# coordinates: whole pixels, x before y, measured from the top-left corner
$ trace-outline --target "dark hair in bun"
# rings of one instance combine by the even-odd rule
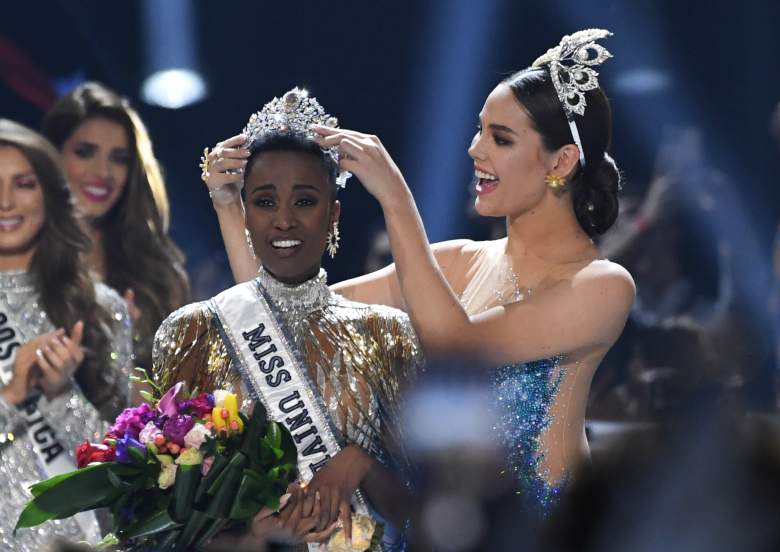
[[[587,104],[584,116],[574,115],[584,152],[586,163],[585,169],[579,168],[569,182],[575,214],[581,227],[591,236],[602,234],[612,226],[618,214],[618,192],[621,186],[621,174],[614,160],[607,154],[611,141],[611,112],[608,100],[600,87],[584,93]],[[567,144],[573,144],[573,138],[562,106],[553,85],[549,71],[545,68],[527,68],[514,74],[504,81],[529,115],[535,128],[541,135],[544,147],[550,151],[554,151]]]

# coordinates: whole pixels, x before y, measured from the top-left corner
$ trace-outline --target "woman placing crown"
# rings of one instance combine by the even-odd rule
[[[420,360],[419,348],[407,316],[394,308],[351,302],[329,290],[320,260],[327,246],[331,255],[338,249],[337,226],[341,207],[335,195],[349,175],[338,170],[336,150],[319,148],[309,127],[315,123],[335,124],[315,99],[296,87],[252,116],[244,132],[248,139],[244,157],[233,163],[204,163],[204,173],[211,173],[216,167],[245,170],[245,220],[256,254],[264,265],[254,280],[227,290],[208,301],[187,306],[172,314],[161,326],[155,338],[154,371],[163,388],[182,379],[201,389],[234,387],[246,401],[262,401],[270,415],[289,429],[298,447],[299,475],[306,488],[305,496],[296,485],[279,516],[259,515],[242,545],[269,538],[314,541],[330,538],[329,550],[368,550],[379,514],[386,519],[381,547],[378,537],[371,550],[397,550],[404,540],[390,525],[403,526],[407,492],[395,474],[406,465],[396,425],[401,388],[413,377]],[[346,530],[330,537],[329,525],[340,519]],[[349,532],[354,548],[345,546]]]
[[[507,448],[509,465],[527,504],[545,513],[554,501],[572,468],[589,454],[584,431],[585,405],[592,377],[601,360],[621,333],[634,298],[634,282],[626,270],[602,257],[591,238],[608,230],[617,216],[620,173],[608,152],[611,139],[611,111],[594,68],[612,56],[595,41],[610,35],[606,30],[590,29],[565,37],[529,68],[520,71],[497,85],[487,98],[479,117],[479,128],[468,151],[473,160],[477,184],[476,211],[483,216],[506,218],[506,239],[483,242],[459,240],[429,245],[416,205],[401,173],[377,137],[348,130],[317,126],[318,144],[341,152],[340,167],[356,175],[383,208],[395,264],[377,272],[336,285],[334,290],[351,299],[407,309],[426,354],[470,354],[491,364],[499,434]],[[236,200],[215,203],[236,279],[245,280],[255,267],[240,240],[242,232],[228,214]],[[211,187],[227,190],[237,178],[224,172],[206,182]],[[222,163],[231,164],[242,148],[226,148]]]

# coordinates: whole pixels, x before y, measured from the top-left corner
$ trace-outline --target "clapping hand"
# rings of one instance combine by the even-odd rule
[[[68,387],[75,372],[83,361],[84,354],[81,348],[84,326],[83,322],[79,321],[73,326],[69,337],[61,328],[36,337],[26,343],[19,348],[16,355],[13,378],[2,390],[3,398],[14,404],[22,404],[32,393],[33,389],[40,388],[49,399],[54,398]]]

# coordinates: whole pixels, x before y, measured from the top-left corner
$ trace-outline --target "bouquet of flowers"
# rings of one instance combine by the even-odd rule
[[[21,513],[15,529],[33,527],[51,519],[62,519],[91,509],[108,508],[113,516],[113,531],[102,543],[117,544],[132,550],[185,551],[203,544],[221,530],[242,527],[264,506],[275,510],[289,483],[295,480],[297,451],[289,432],[281,425],[268,420],[264,407],[258,402],[249,418],[239,411],[236,395],[220,389],[211,393],[193,393],[187,398],[181,397],[183,383],[178,383],[164,393],[147,379],[154,392],[142,392],[146,402],[123,411],[100,443],[83,442],[77,449],[78,469],[38,483],[31,488],[33,498]]]

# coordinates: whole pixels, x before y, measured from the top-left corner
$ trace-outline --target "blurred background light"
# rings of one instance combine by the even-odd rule
[[[614,78],[614,83],[615,91],[625,94],[644,94],[659,93],[667,90],[671,84],[671,78],[665,71],[651,67],[640,67],[629,70],[623,72]]]
[[[152,74],[145,79],[142,85],[142,98],[147,103],[170,109],[177,109],[198,102],[205,97],[207,89],[204,79],[198,72],[190,69],[166,69]]]
[[[144,47],[146,76],[141,87],[141,97],[147,103],[170,109],[179,109],[203,100],[207,94],[207,86],[203,77],[197,69],[197,59],[192,12],[192,4],[186,0],[169,0],[165,2],[157,2],[153,0],[144,0],[142,12],[145,47]]]

